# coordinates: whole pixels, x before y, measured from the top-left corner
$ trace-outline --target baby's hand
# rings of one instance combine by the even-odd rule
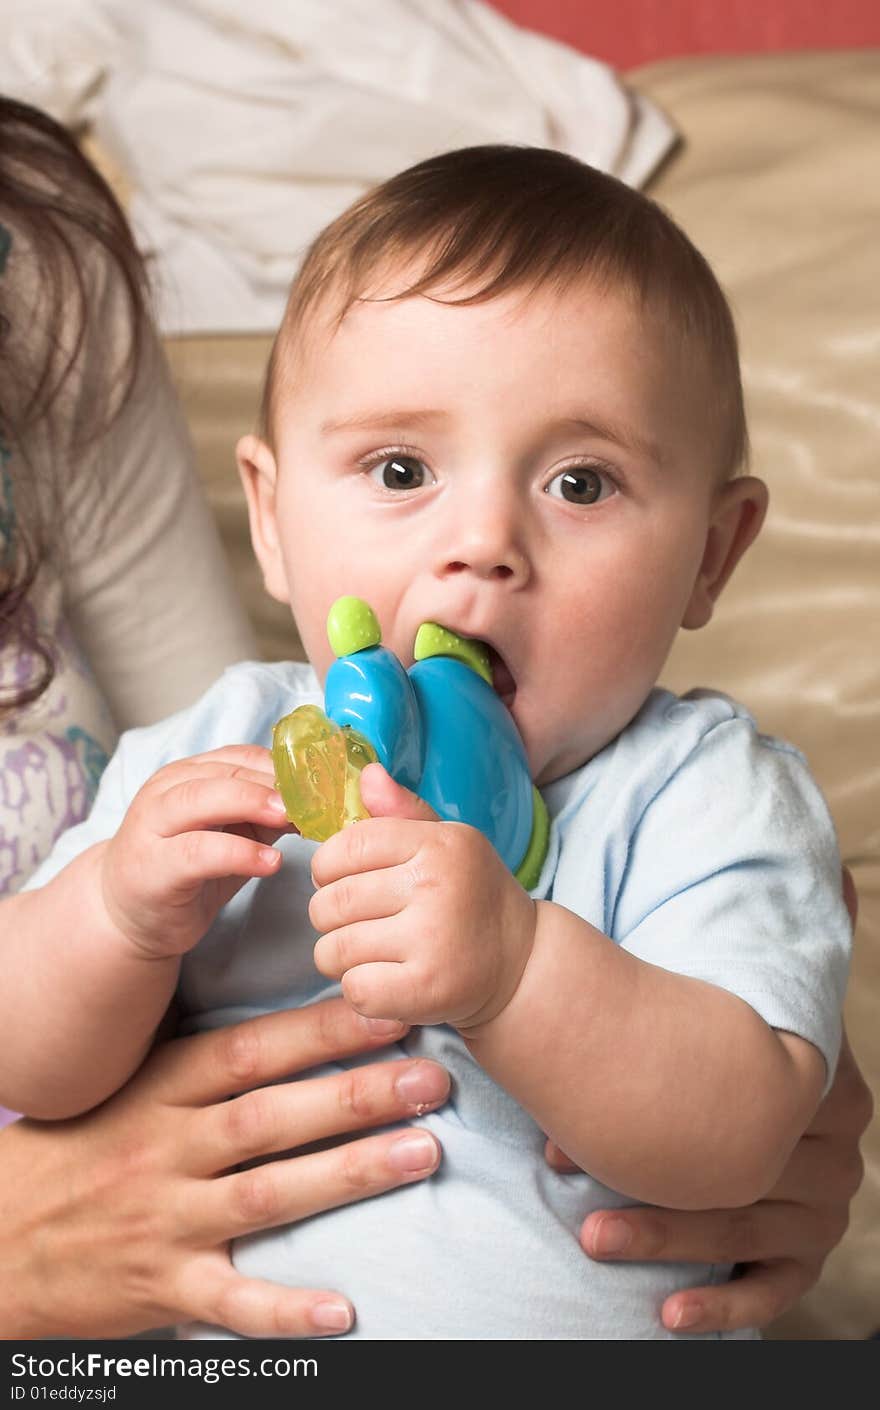
[[[104,847],[100,865],[104,905],[114,927],[136,950],[150,958],[177,956],[191,949],[204,934],[219,911],[248,878],[270,876],[278,870],[281,854],[270,845],[287,828],[284,806],[275,789],[270,752],[256,745],[224,748],[167,765],[152,776],[135,796],[116,835]]]
[[[491,1021],[506,1006],[516,989],[531,953],[536,925],[535,905],[481,833],[467,824],[440,822],[427,804],[397,785],[379,765],[370,765],[361,776],[362,797],[372,816],[343,830],[323,844],[312,860],[312,874],[318,889],[310,905],[310,920],[322,936],[315,948],[315,964],[324,975],[341,981],[346,999],[364,1016],[422,1024],[449,1023],[463,1030]]]

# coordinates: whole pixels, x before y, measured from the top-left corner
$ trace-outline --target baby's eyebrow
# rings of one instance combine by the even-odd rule
[[[344,417],[329,419],[320,424],[320,435],[328,435],[349,431],[387,429],[400,431],[407,427],[420,427],[451,421],[450,414],[442,409],[408,408],[390,410],[378,409],[360,412]],[[610,423],[607,419],[589,413],[557,418],[541,429],[547,434],[561,431],[578,431],[610,441],[629,449],[659,465],[663,462],[663,452],[657,443],[641,435],[632,428]]]
[[[419,426],[432,424],[449,419],[448,413],[439,409],[425,409],[412,408],[396,410],[369,410],[342,418],[333,418],[322,423],[319,430],[323,436],[343,431],[370,429],[392,429],[404,426]]]
[[[662,464],[664,458],[662,450],[658,443],[640,434],[631,427],[612,424],[601,418],[588,415],[567,417],[561,419],[555,423],[553,429],[567,430],[571,429],[585,431],[589,434],[608,440],[632,450],[657,464]]]

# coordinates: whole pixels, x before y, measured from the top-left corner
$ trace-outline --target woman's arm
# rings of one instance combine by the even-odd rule
[[[229,664],[257,655],[257,646],[229,571],[217,529],[196,472],[190,439],[164,357],[152,326],[143,326],[141,359],[131,396],[114,423],[72,475],[64,503],[64,582],[70,621],[121,730],[163,718],[195,700]],[[106,340],[92,336],[83,352],[82,395],[98,396],[106,379],[107,331],[124,331],[125,311],[118,279],[108,278],[96,324]]]
[[[0,1282],[0,1334],[6,1338],[120,1337],[181,1321],[202,1320],[248,1336],[312,1336],[344,1331],[354,1314],[344,1294],[326,1289],[294,1289],[245,1278],[230,1263],[230,1239],[301,1218],[421,1179],[435,1171],[441,1154],[434,1136],[416,1128],[374,1134],[324,1149],[238,1170],[240,1164],[347,1133],[409,1119],[443,1103],[449,1090],[445,1070],[425,1060],[374,1064],[330,1076],[284,1080],[321,1063],[376,1049],[403,1036],[404,1027],[361,1020],[342,1000],[329,1000],[294,1012],[274,1014],[222,1030],[170,1042],[157,1050],[127,1087],[96,1111],[62,1124],[20,1121],[0,1133],[0,1224],[3,1230],[4,1277]]]

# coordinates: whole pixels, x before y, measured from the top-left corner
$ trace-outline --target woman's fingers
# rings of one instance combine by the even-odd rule
[[[765,1327],[778,1318],[814,1284],[821,1270],[821,1263],[811,1264],[790,1260],[780,1260],[767,1264],[757,1263],[749,1266],[741,1276],[725,1284],[692,1289],[674,1294],[664,1302],[661,1312],[662,1323],[668,1330],[694,1334],[739,1330],[751,1327]]]
[[[292,1076],[303,1070],[380,1048],[400,1039],[408,1032],[406,1025],[364,1020],[341,998],[331,998],[296,1010],[280,1011],[217,1030],[171,1041],[152,1058],[149,1079],[156,1084],[157,1094],[174,1106],[219,1102],[235,1094]]]
[[[584,1251],[597,1260],[730,1263],[741,1266],[741,1275],[724,1284],[682,1290],[667,1298],[662,1308],[662,1324],[674,1332],[705,1333],[766,1326],[789,1308],[817,1279],[828,1251],[841,1237],[846,1220],[839,1207],[814,1208],[792,1203],[766,1200],[743,1209],[700,1212],[634,1208],[591,1214],[582,1227],[580,1239]]]
[[[835,1205],[847,1205],[860,1186],[864,1171],[864,1163],[857,1145],[830,1135],[822,1136],[807,1136],[801,1139],[777,1183],[767,1196],[769,1201],[787,1201],[811,1209]]]
[[[838,1135],[857,1141],[864,1133],[873,1118],[874,1105],[870,1090],[856,1062],[845,1031],[833,1083],[820,1104],[808,1130],[809,1135]]]
[[[581,1246],[591,1258],[598,1260],[737,1264],[786,1258],[795,1248],[802,1257],[823,1255],[843,1230],[829,1228],[827,1220],[835,1216],[829,1211],[808,1209],[793,1203],[766,1201],[740,1209],[701,1211],[677,1211],[640,1207],[594,1213],[585,1220],[580,1233]]]
[[[842,869],[842,884],[843,896],[853,929],[855,929],[858,917],[859,901],[858,894],[852,873],[848,866],[844,865]]]
[[[352,1304],[345,1297],[332,1291],[295,1288],[243,1277],[234,1270],[225,1255],[217,1255],[208,1260],[198,1260],[186,1268],[186,1283],[181,1290],[181,1300],[191,1319],[220,1327],[249,1338],[304,1338],[339,1334],[349,1329],[354,1319]]]
[[[571,1173],[580,1171],[580,1167],[565,1154],[555,1143],[549,1139],[545,1142],[544,1153],[545,1160],[551,1167],[561,1173]]]
[[[194,1174],[213,1174],[238,1164],[346,1133],[406,1120],[439,1106],[449,1095],[449,1074],[439,1064],[421,1059],[361,1065],[343,1072],[258,1089],[208,1109],[191,1141],[191,1168]]]
[[[193,1216],[201,1241],[211,1245],[252,1232],[295,1221],[332,1208],[365,1199],[432,1174],[439,1164],[441,1152],[436,1138],[425,1129],[411,1128],[353,1140],[334,1148],[288,1159],[268,1162],[215,1179],[200,1195],[200,1208]]]

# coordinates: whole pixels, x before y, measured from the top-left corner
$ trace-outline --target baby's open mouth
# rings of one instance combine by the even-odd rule
[[[493,688],[507,708],[511,709],[516,693],[516,682],[505,660],[494,647],[486,643],[492,677]]]

